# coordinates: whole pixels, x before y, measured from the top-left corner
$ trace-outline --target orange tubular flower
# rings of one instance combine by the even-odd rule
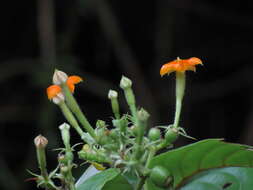
[[[57,85],[52,85],[48,87],[47,90],[47,95],[49,100],[51,100],[55,97],[60,93],[61,93],[61,87]]]
[[[61,102],[65,100],[65,98],[62,92],[62,90],[60,86],[56,85],[52,85],[47,88],[47,93],[48,99],[53,101],[55,104],[59,104]]]
[[[82,81],[82,78],[78,76],[72,76],[68,77],[66,73],[62,72],[63,71],[56,70],[53,77],[53,85],[49,86],[47,89],[47,93],[48,99],[53,101],[55,104],[59,104],[61,102],[65,100],[64,93],[63,95],[62,89],[60,85],[66,83],[66,84],[71,92],[72,93],[73,93],[75,88],[75,84],[76,84]]]
[[[170,74],[172,72],[179,72],[183,73],[188,70],[193,71],[195,71],[196,70],[195,65],[202,64],[202,62],[199,58],[193,57],[192,58],[186,59],[182,59],[178,58],[175,60],[167,63],[162,66],[160,70],[160,75],[162,76],[166,74]]]
[[[66,83],[72,93],[74,93],[75,85],[76,84],[77,84],[83,81],[83,79],[81,77],[77,76],[74,75],[74,76],[67,77],[69,78],[67,79]]]

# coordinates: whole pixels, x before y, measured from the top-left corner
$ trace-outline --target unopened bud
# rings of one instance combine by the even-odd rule
[[[137,116],[138,114],[138,119],[142,121],[147,121],[150,115],[145,109],[142,108],[138,111]]]
[[[101,120],[97,120],[96,125],[96,127],[101,128],[107,127],[106,126],[106,125],[105,121]]]
[[[45,148],[47,146],[48,142],[48,141],[44,136],[40,135],[39,135],[34,139],[34,143],[37,149],[38,148]]]
[[[66,174],[69,170],[67,166],[62,166],[60,169],[61,173]]]
[[[64,72],[60,71],[56,69],[55,70],[53,77],[53,84],[58,85],[60,85],[66,82],[68,78],[68,75]]]
[[[82,148],[83,151],[86,152],[91,152],[90,146],[87,144],[85,144]]]
[[[70,134],[69,129],[70,131],[70,126],[66,123],[64,123],[60,125],[59,128],[61,131],[62,140],[63,140],[65,147],[69,147],[70,145]]]
[[[124,76],[122,76],[120,83],[120,87],[123,89],[130,88],[132,85],[132,81],[128,78]]]
[[[65,159],[65,156],[63,154],[59,154],[58,157],[58,162],[62,163]]]
[[[179,132],[177,128],[175,127],[170,127],[172,128],[168,128],[165,134],[165,139],[168,143],[172,143],[171,144],[175,142],[179,136]]]
[[[110,99],[117,98],[118,96],[118,95],[117,91],[111,90],[109,90],[108,95],[109,100]]]
[[[59,128],[61,130],[69,130],[70,129],[70,125],[66,124],[68,123],[64,123],[60,125]]]
[[[148,136],[150,140],[155,141],[160,139],[161,137],[161,133],[159,129],[155,128],[151,128],[149,131]]]

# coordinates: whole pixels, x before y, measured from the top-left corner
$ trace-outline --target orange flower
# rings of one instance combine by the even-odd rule
[[[64,72],[56,70],[54,74],[53,81],[54,85],[49,86],[47,89],[47,93],[48,99],[53,101],[54,103],[59,104],[62,100],[63,102],[65,98],[61,88],[60,85],[66,82],[66,84],[71,92],[72,93],[73,93],[75,88],[75,84],[76,84],[82,81],[82,78],[78,76],[72,76],[68,77]]]
[[[170,74],[172,72],[182,72],[182,73],[188,70],[193,71],[195,71],[196,70],[195,65],[202,64],[202,62],[199,58],[193,57],[192,58],[186,59],[182,59],[178,58],[175,60],[167,63],[162,66],[160,70],[160,75],[162,76],[166,74]]]
[[[55,104],[59,104],[61,102],[65,100],[65,98],[62,92],[62,90],[60,86],[56,85],[52,85],[47,88],[47,93],[48,99],[53,101]]]
[[[72,76],[68,77],[67,81],[66,82],[67,85],[72,93],[73,93],[75,88],[75,84],[77,84],[83,81],[83,79],[81,77],[77,76],[73,75],[75,76]]]
[[[61,87],[57,85],[52,85],[48,87],[47,90],[47,95],[49,100],[53,99],[55,97],[60,93],[61,93]]]

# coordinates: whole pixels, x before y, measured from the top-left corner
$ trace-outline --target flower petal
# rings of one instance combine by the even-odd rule
[[[161,67],[160,71],[160,75],[162,76],[166,74],[170,74],[172,72],[184,72],[188,70],[193,71],[195,72],[196,68],[195,69],[195,65],[202,64],[202,62],[199,58],[193,57],[192,58],[186,59],[181,59],[179,58],[175,60],[165,64]]]
[[[167,63],[162,66],[160,70],[160,75],[162,76],[166,74],[168,74],[177,70],[178,64],[177,65],[176,61],[172,61],[172,62]]]
[[[201,64],[202,66],[202,62],[199,58],[193,57],[191,58],[190,58],[186,60],[188,63],[188,65],[194,66],[195,65]]]
[[[66,83],[72,93],[74,93],[75,85],[76,84],[82,82],[80,81],[84,81],[83,80],[81,77],[73,75],[73,76],[68,77],[67,82]]]
[[[57,85],[52,85],[48,87],[47,90],[47,95],[49,100],[50,100],[56,96],[61,92],[61,87]]]
[[[67,82],[67,83],[72,84],[76,84],[82,82],[83,80],[81,77],[75,75],[68,77]]]
[[[67,85],[69,89],[71,92],[72,93],[74,93],[75,87],[75,85],[70,83],[67,83]]]

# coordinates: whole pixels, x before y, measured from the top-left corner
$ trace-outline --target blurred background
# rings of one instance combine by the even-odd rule
[[[45,90],[51,83],[52,76],[55,68],[83,77],[85,81],[76,88],[75,95],[81,107],[93,126],[98,118],[109,122],[112,115],[107,95],[109,88],[119,91],[122,112],[128,112],[127,106],[123,98],[123,94],[119,87],[120,77],[124,75],[132,79],[138,105],[147,109],[152,115],[150,119],[150,126],[165,125],[173,122],[174,110],[174,75],[161,78],[158,73],[161,65],[176,58],[200,57],[205,66],[197,66],[197,73],[187,72],[187,87],[184,101],[181,124],[190,135],[200,140],[206,138],[223,138],[227,141],[253,145],[253,33],[253,1],[203,0],[159,0],[137,1],[99,0],[33,0],[5,3],[1,12],[2,18],[0,34],[0,81],[1,85],[0,116],[0,190],[23,190],[36,189],[34,182],[23,182],[31,176],[26,172],[26,168],[38,173],[35,150],[33,143],[34,137],[41,133],[49,139],[48,152],[48,167],[51,171],[56,163],[57,152],[50,150],[62,146],[59,134],[58,126],[65,121],[57,106],[47,100]],[[177,145],[182,145],[193,141],[181,137]],[[73,144],[79,142],[78,135],[73,131]],[[81,171],[76,171],[77,178]]]

